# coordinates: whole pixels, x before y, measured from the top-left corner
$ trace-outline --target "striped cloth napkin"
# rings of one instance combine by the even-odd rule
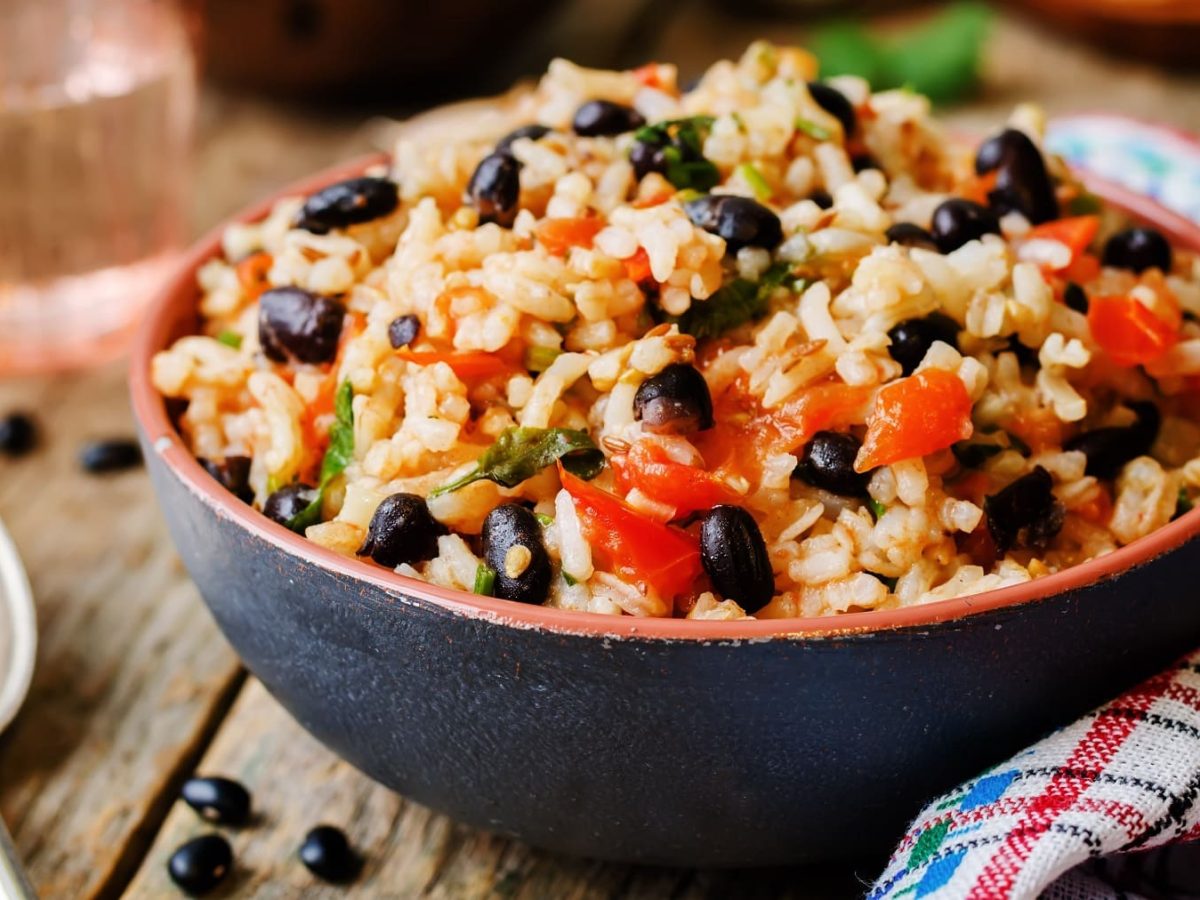
[[[946,900],[1001,900],[1044,897],[1048,900],[1115,900],[1200,897],[1200,844],[1178,846],[1200,838],[1200,655],[1200,650],[1161,674],[926,806],[908,831],[868,896],[872,900],[899,898]]]

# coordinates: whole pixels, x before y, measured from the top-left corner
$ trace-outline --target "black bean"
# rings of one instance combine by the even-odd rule
[[[32,418],[25,413],[15,412],[0,418],[0,454],[11,456],[21,456],[32,450],[36,443],[37,430]]]
[[[782,241],[783,235],[780,219],[772,210],[752,199],[733,195],[708,195],[685,203],[685,209],[689,218],[696,226],[725,239],[728,253],[735,253],[743,247],[750,246],[773,249]]]
[[[319,492],[313,486],[302,483],[293,483],[277,490],[269,495],[263,506],[263,513],[269,518],[288,528],[291,521],[318,498]]]
[[[888,333],[891,343],[887,350],[892,358],[900,363],[904,374],[909,375],[917,368],[934,342],[941,341],[957,349],[957,335],[960,327],[952,318],[942,313],[934,312],[923,318],[906,320],[895,325]]]
[[[406,314],[396,318],[389,324],[388,331],[389,342],[395,350],[410,344],[417,338],[420,328],[419,318],[413,314]]]
[[[1081,286],[1074,282],[1068,282],[1065,287],[1063,295],[1064,304],[1069,308],[1075,311],[1086,315],[1089,308],[1089,303],[1087,294]]]
[[[423,498],[412,493],[395,493],[384,499],[376,510],[370,522],[366,539],[356,553],[361,556],[369,556],[376,562],[390,569],[404,563],[413,563],[431,559],[438,555],[437,538],[447,533],[446,528],[431,515]]]
[[[303,864],[317,877],[330,883],[345,883],[353,880],[361,869],[362,861],[350,846],[345,834],[335,826],[321,825],[310,830],[305,837],[298,854]]]
[[[878,170],[882,171],[882,166],[876,158],[869,153],[863,153],[853,154],[850,160],[853,170],[857,173],[872,169]]]
[[[939,205],[933,214],[932,223],[932,233],[939,250],[945,254],[957,249],[972,240],[980,239],[986,234],[1000,234],[999,220],[993,211],[970,200],[958,198],[952,198]]]
[[[519,174],[522,165],[509,154],[495,152],[484,158],[477,166],[467,186],[467,200],[478,211],[480,223],[493,222],[507,228],[511,227],[517,214],[520,189]]]
[[[358,177],[329,186],[309,196],[294,223],[296,227],[318,234],[324,234],[335,228],[342,228],[376,219],[392,213],[400,203],[396,182],[384,178],[370,177]]]
[[[484,560],[495,573],[494,596],[523,603],[542,604],[548,596],[552,577],[551,563],[543,541],[541,525],[529,509],[514,503],[506,503],[492,509],[484,520],[482,530],[482,545]],[[510,555],[518,546],[529,552],[528,562],[520,570],[510,573],[508,564]]]
[[[1157,438],[1161,422],[1161,416],[1156,405],[1148,401],[1139,401],[1126,404],[1135,412],[1136,420],[1132,425],[1103,427],[1084,432],[1064,442],[1064,450],[1083,452],[1087,458],[1086,475],[1110,479],[1117,477],[1124,465],[1133,459],[1148,453]]]
[[[1035,348],[1030,347],[1020,341],[1016,334],[1009,336],[1005,350],[1014,354],[1021,368],[1040,369],[1039,351]]]
[[[214,823],[236,826],[244,825],[249,819],[251,808],[251,797],[245,787],[236,781],[222,777],[192,777],[182,785],[181,798],[203,818]]]
[[[142,462],[142,455],[140,447],[136,441],[129,439],[113,439],[88,442],[80,449],[79,458],[81,467],[91,473],[103,473],[121,471],[139,466]]]
[[[293,360],[303,363],[317,364],[331,361],[336,355],[345,315],[345,307],[336,300],[316,295],[296,287],[282,287],[269,290],[260,295],[258,325],[260,344],[267,357],[278,362]]]
[[[546,126],[538,124],[529,124],[515,129],[499,140],[495,146],[495,152],[510,155],[512,144],[521,139],[529,139],[536,142],[553,130]]]
[[[1065,509],[1052,493],[1053,483],[1049,471],[1038,465],[1029,473],[1014,481],[997,493],[985,497],[984,506],[989,532],[998,550],[1003,553],[1012,548],[1042,549],[1060,532],[1065,516]]]
[[[828,113],[838,119],[842,126],[845,137],[849,138],[856,130],[857,118],[854,108],[846,96],[836,89],[827,84],[820,82],[808,82],[808,88],[809,92],[815,102]]]
[[[247,503],[251,503],[255,497],[249,483],[249,478],[252,460],[245,456],[230,456],[219,462],[203,458],[198,459],[203,468],[228,491]]]
[[[937,251],[939,246],[929,231],[914,223],[906,222],[899,222],[889,227],[885,232],[885,236],[890,243],[895,243],[905,246]]]
[[[1035,224],[1058,218],[1059,211],[1053,183],[1049,175],[1041,152],[1029,137],[1019,130],[1008,129],[981,144],[974,163],[978,174],[996,171],[995,187],[989,194],[989,204],[1000,214],[1017,210]]]
[[[826,190],[818,189],[811,192],[808,199],[815,203],[819,208],[826,210],[831,208],[833,204],[833,198]]]
[[[175,850],[169,858],[167,866],[169,877],[185,893],[195,896],[207,893],[223,881],[232,867],[233,859],[230,845],[222,836],[215,834],[206,834],[188,841]]]
[[[629,158],[637,178],[641,179],[651,172],[666,173],[668,165],[664,146],[636,140],[631,147]]]
[[[855,470],[854,463],[862,444],[852,434],[827,431],[816,432],[804,448],[792,476],[815,487],[842,496],[867,497],[867,486],[871,476],[870,472],[860,473]]]
[[[726,598],[736,600],[748,614],[757,612],[771,600],[775,590],[774,579],[764,538],[754,518],[743,508],[730,505],[717,505],[702,517],[700,535],[702,564],[714,586]]]
[[[691,365],[679,363],[671,365],[643,381],[635,394],[634,403],[635,418],[643,423],[644,430],[659,434],[687,434],[713,427],[714,421],[711,394],[703,375]]]
[[[1103,253],[1103,265],[1126,269],[1139,273],[1151,268],[1157,268],[1168,274],[1172,267],[1172,249],[1163,235],[1154,229],[1142,227],[1135,227],[1114,234],[1106,243]]]
[[[579,107],[573,119],[572,127],[576,134],[583,136],[611,136],[628,132],[645,125],[645,120],[634,108],[606,100],[592,100],[586,102]]]

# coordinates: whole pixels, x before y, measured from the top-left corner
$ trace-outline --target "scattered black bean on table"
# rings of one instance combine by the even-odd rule
[[[251,797],[246,788],[238,782],[228,778],[218,776],[204,777],[195,776],[187,780],[181,790],[181,798],[203,818],[213,823],[234,826],[244,825],[250,819]]]
[[[88,442],[84,444],[79,453],[79,462],[83,469],[90,473],[98,474],[122,471],[139,466],[142,462],[141,450],[137,442],[131,439],[108,439]]]
[[[37,436],[37,430],[33,420],[29,415],[19,412],[13,412],[0,418],[0,454],[14,457],[26,454],[35,447]]]
[[[299,849],[299,856],[303,864],[315,875],[323,880],[334,883],[346,883],[356,877],[361,868],[362,861],[351,847],[344,833],[333,825],[319,825],[308,832]]]
[[[233,860],[231,847],[225,838],[217,834],[206,834],[188,841],[176,849],[169,858],[167,865],[169,877],[181,890],[190,895],[197,896],[210,892],[222,882],[232,868]]]

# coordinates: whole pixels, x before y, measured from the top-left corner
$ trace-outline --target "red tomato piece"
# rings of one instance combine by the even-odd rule
[[[1179,339],[1175,329],[1134,298],[1121,296],[1093,297],[1089,302],[1088,320],[1093,338],[1117,365],[1129,367],[1153,362],[1166,353]]]
[[[624,260],[623,263],[628,277],[636,283],[640,283],[652,277],[649,258],[645,249],[639,246],[634,255]]]
[[[596,235],[604,226],[598,217],[588,216],[575,218],[546,219],[537,226],[536,233],[538,241],[552,254],[561,256],[565,255],[572,246],[590,247]]]
[[[617,497],[569,473],[559,463],[558,468],[562,484],[572,498],[585,536],[604,563],[623,576],[652,589],[662,598],[669,599],[688,592],[702,571],[698,540],[682,530],[646,518]]]
[[[480,351],[454,352],[428,351],[416,351],[403,347],[394,352],[402,359],[423,366],[445,361],[460,379],[479,379],[512,374],[518,369],[509,362],[496,354]]]
[[[868,431],[855,464],[856,471],[865,472],[878,466],[924,456],[971,436],[973,429],[971,418],[972,402],[964,384],[955,374],[939,369],[927,369],[880,388],[867,423]]]
[[[833,382],[810,386],[775,410],[772,417],[779,431],[788,439],[788,450],[797,449],[811,438],[817,431],[843,429],[853,424],[862,422],[865,407],[871,393],[869,388]]]
[[[273,264],[273,257],[267,252],[257,252],[241,260],[235,267],[238,282],[247,298],[253,300],[263,293],[270,286],[267,278],[269,271]]]
[[[620,489],[626,493],[635,487],[648,497],[675,509],[675,518],[682,517],[692,512],[710,509],[717,504],[739,502],[741,496],[716,475],[703,469],[672,460],[664,447],[652,441],[642,440],[635,443],[627,453],[615,455],[610,459]]]
[[[1099,217],[1093,214],[1059,219],[1043,223],[1032,228],[1027,235],[1027,239],[1039,239],[1052,240],[1063,244],[1071,250],[1073,262],[1090,246],[1098,231],[1100,223]]]

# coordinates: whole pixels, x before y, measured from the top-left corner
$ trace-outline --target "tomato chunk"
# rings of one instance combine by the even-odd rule
[[[639,246],[634,255],[624,260],[623,263],[628,277],[636,283],[641,283],[652,276],[649,258],[645,249]]]
[[[258,252],[248,256],[237,263],[235,270],[239,284],[248,299],[255,299],[269,287],[268,274],[273,264],[273,257],[267,252]]]
[[[674,507],[676,517],[681,517],[693,512],[709,509],[718,504],[739,502],[741,496],[716,475],[701,468],[677,462],[671,459],[666,448],[650,440],[639,440],[627,453],[614,455],[610,460],[620,489],[625,492],[635,488],[657,502]]]
[[[865,472],[878,466],[924,456],[970,437],[973,431],[971,418],[972,402],[964,384],[955,374],[939,369],[927,369],[887,385],[879,391],[867,423],[868,430],[855,464],[856,471]]]
[[[552,254],[561,256],[565,255],[572,246],[590,247],[595,237],[604,226],[599,217],[589,216],[587,217],[546,219],[537,226],[536,233],[538,241]]]
[[[615,496],[569,473],[558,463],[558,469],[562,485],[572,497],[584,534],[603,563],[627,578],[653,590],[665,600],[688,592],[703,570],[698,541],[682,530],[646,518]]]
[[[835,382],[822,383],[807,387],[775,409],[764,410],[741,382],[736,382],[714,400],[716,427],[694,437],[696,445],[712,469],[742,477],[757,485],[763,461],[772,456],[797,450],[818,431],[843,429],[864,422],[872,389]]]
[[[1027,235],[1027,239],[1042,239],[1056,241],[1068,247],[1071,251],[1073,261],[1086,251],[1094,239],[1099,229],[1100,221],[1097,215],[1084,215],[1059,219],[1043,223],[1032,228]]]
[[[1093,338],[1117,365],[1129,367],[1153,362],[1165,354],[1179,339],[1175,329],[1134,298],[1121,296],[1092,297],[1088,310],[1088,320]]]
[[[396,351],[396,355],[405,360],[423,366],[443,362],[450,366],[460,379],[478,379],[513,374],[518,369],[499,355],[482,351],[452,352],[430,351],[416,351],[403,347]]]

